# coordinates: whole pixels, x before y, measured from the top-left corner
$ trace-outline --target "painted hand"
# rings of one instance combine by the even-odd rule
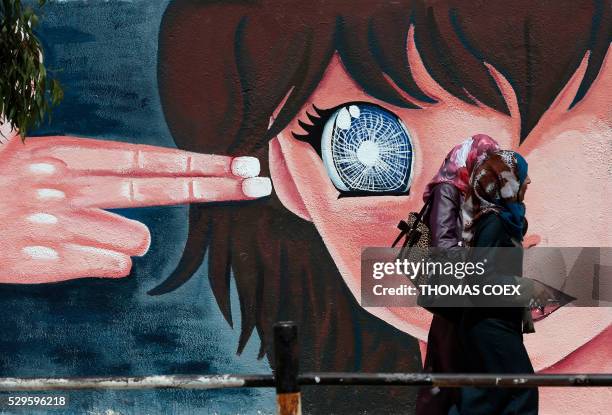
[[[247,200],[270,195],[271,183],[269,178],[259,176],[259,161],[252,157],[231,157],[191,153],[174,149],[71,137],[52,137],[28,138],[24,145],[17,136],[0,145],[0,216],[2,220],[0,240],[0,283],[41,283],[88,277],[116,278],[128,275],[131,268],[131,256],[141,256],[149,249],[150,235],[147,226],[102,209],[223,201]]]

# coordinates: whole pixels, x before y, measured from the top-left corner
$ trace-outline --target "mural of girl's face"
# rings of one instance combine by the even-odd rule
[[[516,150],[526,157],[533,182],[525,198],[530,227],[526,243],[550,246],[612,246],[610,153],[612,149],[610,99],[607,93],[612,86],[612,64],[609,53],[597,79],[582,102],[568,110],[586,68],[586,58],[565,88],[524,142],[519,146],[520,122],[515,95],[510,85],[493,67],[489,68],[510,109],[510,117],[485,106],[470,105],[454,97],[443,89],[427,74],[416,49],[411,31],[408,44],[408,57],[415,80],[421,89],[438,101],[434,104],[421,104],[421,109],[400,108],[370,97],[350,78],[337,56],[332,60],[320,84],[298,115],[270,144],[270,169],[276,193],[287,209],[301,217],[314,223],[353,295],[360,302],[360,253],[364,247],[388,247],[396,235],[396,224],[411,211],[418,211],[422,205],[422,192],[451,147],[468,137],[480,133],[489,135],[497,140],[501,148]],[[304,134],[299,122],[308,122],[306,112],[313,112],[312,105],[325,109],[356,102],[375,104],[396,115],[404,125],[411,140],[412,158],[410,193],[405,195],[353,196],[342,187],[342,173],[331,169],[322,143],[323,157],[308,143],[296,139],[292,134]],[[551,366],[582,346],[606,328],[612,320],[609,309],[572,308],[560,310],[538,323],[535,335],[526,336],[526,343],[535,367],[540,370]],[[422,340],[426,339],[430,314],[418,308],[378,307],[367,310],[401,330]],[[355,117],[358,112],[348,105],[343,116]],[[347,122],[337,117],[336,124]]]

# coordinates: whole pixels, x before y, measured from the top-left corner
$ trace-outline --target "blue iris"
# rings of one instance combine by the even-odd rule
[[[354,103],[342,106],[329,118],[324,127],[322,136],[321,151],[323,161],[329,176],[337,189],[344,192],[387,193],[406,193],[409,189],[412,177],[413,153],[411,138],[406,128],[396,115],[379,106],[365,103]]]

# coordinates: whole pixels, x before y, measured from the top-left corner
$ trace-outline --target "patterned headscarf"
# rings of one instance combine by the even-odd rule
[[[497,142],[492,138],[484,134],[477,134],[470,138],[455,146],[448,154],[439,170],[427,186],[423,196],[423,200],[427,201],[435,185],[442,183],[448,183],[452,184],[459,189],[461,193],[465,194],[468,189],[470,173],[476,164],[484,159],[486,155],[499,149]]]
[[[518,201],[518,193],[527,176],[528,165],[525,159],[518,153],[506,150],[502,150],[492,154],[481,163],[475,167],[471,177],[470,184],[462,210],[464,227],[463,238],[466,244],[470,246],[474,235],[474,227],[479,218],[488,213],[493,212],[502,218],[511,234],[517,241],[522,241],[525,224],[525,204]]]

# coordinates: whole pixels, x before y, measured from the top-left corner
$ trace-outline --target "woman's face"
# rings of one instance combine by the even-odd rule
[[[397,233],[396,225],[411,211],[418,211],[422,205],[422,195],[426,185],[436,172],[450,149],[468,137],[480,133],[489,135],[499,142],[500,147],[517,151],[526,157],[534,183],[525,200],[531,233],[525,239],[549,246],[612,246],[611,210],[612,182],[609,171],[612,116],[607,93],[612,86],[612,65],[609,58],[586,98],[571,111],[566,112],[584,70],[584,64],[523,144],[519,147],[519,121],[515,95],[506,80],[492,68],[495,77],[513,115],[508,116],[486,107],[466,104],[443,90],[424,70],[411,36],[408,43],[408,56],[416,81],[423,90],[439,102],[420,109],[399,108],[369,97],[349,76],[337,57],[331,62],[320,85],[298,115],[270,144],[270,162],[272,179],[278,196],[287,208],[315,225],[346,283],[357,300],[361,300],[360,265],[361,250],[366,247],[389,247]],[[380,105],[400,118],[412,138],[413,154],[413,178],[409,195],[341,197],[322,159],[310,145],[294,138],[291,133],[303,134],[297,120],[307,122],[306,111],[312,112],[312,104],[320,108],[331,108],[352,101],[364,101]],[[527,344],[536,368],[547,367],[581,346],[610,324],[611,316],[607,309],[574,309],[570,311],[562,309],[537,324],[537,334],[527,337]],[[367,310],[392,325],[422,340],[426,339],[431,316],[421,308],[375,307]],[[575,327],[570,337],[560,341],[558,333],[568,333],[568,326]]]
[[[517,197],[519,202],[523,202],[525,197],[526,192],[528,187],[531,182],[531,180],[529,176],[527,176],[521,185]]]

